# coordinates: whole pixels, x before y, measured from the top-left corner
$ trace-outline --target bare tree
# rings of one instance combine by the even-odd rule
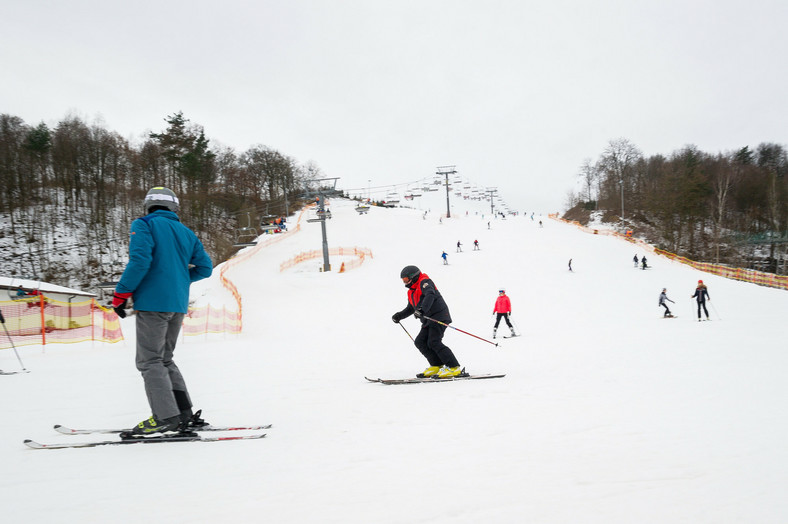
[[[604,174],[607,182],[606,187],[610,188],[617,187],[620,193],[621,199],[621,205],[620,209],[622,221],[625,217],[624,207],[625,197],[629,190],[633,182],[636,163],[643,157],[641,151],[627,139],[620,138],[609,141],[608,145],[600,158],[599,166]]]
[[[598,171],[597,167],[590,158],[585,158],[580,167],[580,171],[578,175],[581,179],[586,189],[586,202],[593,202],[592,193],[592,188],[598,177]]]
[[[728,212],[728,203],[731,191],[740,178],[745,167],[753,163],[753,155],[746,146],[734,153],[727,155],[718,155],[713,163],[710,175],[713,194],[712,204],[713,210],[712,214],[714,227],[715,262],[720,263],[720,238],[724,220]]]
[[[778,266],[775,253],[776,249],[775,237],[782,232],[787,214],[786,193],[786,174],[788,174],[788,154],[782,145],[770,143],[762,143],[757,147],[758,165],[768,173],[768,207],[770,247],[769,271],[777,271]]]

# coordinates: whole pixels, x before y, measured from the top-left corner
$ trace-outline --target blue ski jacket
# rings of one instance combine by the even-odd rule
[[[156,210],[146,216],[132,221],[130,234],[129,261],[115,289],[116,293],[132,293],[134,310],[187,313],[190,283],[210,276],[212,272],[212,262],[196,235],[187,227],[180,223],[176,213],[166,210]]]

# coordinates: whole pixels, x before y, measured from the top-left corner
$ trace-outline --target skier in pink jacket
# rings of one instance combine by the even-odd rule
[[[501,320],[503,318],[510,329],[512,337],[517,336],[514,328],[509,319],[511,312],[511,303],[509,298],[506,294],[504,289],[499,289],[499,295],[496,300],[493,313],[496,317],[496,320],[493,331],[493,339],[495,339],[498,327]]]

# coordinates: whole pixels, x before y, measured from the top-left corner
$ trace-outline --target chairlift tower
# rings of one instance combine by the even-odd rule
[[[437,169],[436,174],[445,176],[446,195],[447,209],[447,218],[451,218],[450,209],[450,196],[449,175],[457,174],[456,166],[452,165],[453,166],[438,166]]]
[[[494,196],[497,192],[497,188],[490,188],[484,191],[489,194],[490,201],[491,207],[491,213],[494,217]]]
[[[329,253],[327,239],[326,222],[327,214],[325,208],[325,191],[318,187],[317,193],[318,199],[318,217],[314,219],[308,219],[307,222],[313,222],[317,221],[321,222],[323,261],[323,272],[328,272],[330,269]],[[314,179],[315,182],[328,181],[333,181],[333,191],[336,191],[336,181],[339,179],[337,177],[333,178]],[[307,194],[314,194],[311,191]]]

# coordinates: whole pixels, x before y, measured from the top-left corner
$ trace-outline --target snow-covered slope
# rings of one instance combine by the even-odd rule
[[[319,223],[304,223],[300,232],[266,248],[227,273],[243,293],[244,331],[240,336],[189,337],[175,352],[197,406],[213,424],[274,423],[265,440],[211,444],[172,444],[33,452],[22,445],[23,438],[51,441],[90,438],[59,436],[50,429],[56,423],[77,426],[128,426],[149,415],[142,382],[134,366],[134,320],[124,320],[125,342],[114,345],[86,344],[18,348],[30,374],[0,377],[2,403],[0,505],[4,522],[135,522],[148,518],[169,522],[411,522],[654,523],[785,522],[788,517],[788,448],[786,319],[788,293],[715,277],[651,256],[652,270],[632,269],[633,245],[610,237],[588,235],[542,216],[493,219],[485,207],[453,210],[452,218],[439,220],[440,206],[423,204],[421,209],[373,209],[359,216],[350,201],[332,200],[328,245],[371,248],[374,256],[357,269],[342,274],[318,272],[319,259],[279,272],[279,264],[302,251],[321,248]],[[446,299],[457,328],[490,339],[496,290],[505,286],[513,304],[513,319],[523,336],[493,345],[450,329],[444,339],[470,372],[506,372],[504,379],[398,386],[367,383],[363,377],[408,377],[427,365],[391,314],[405,306],[405,290],[398,277],[401,267],[413,263],[431,276]],[[699,277],[710,286],[712,322],[697,323],[691,295]],[[192,287],[194,296],[223,302],[227,297],[215,278]],[[665,286],[678,318],[664,320],[656,298]],[[2,351],[0,369],[15,368],[13,352]],[[411,317],[402,324],[414,337],[419,327]],[[441,251],[449,253],[449,265],[442,265]],[[482,250],[471,251],[476,238]]]

